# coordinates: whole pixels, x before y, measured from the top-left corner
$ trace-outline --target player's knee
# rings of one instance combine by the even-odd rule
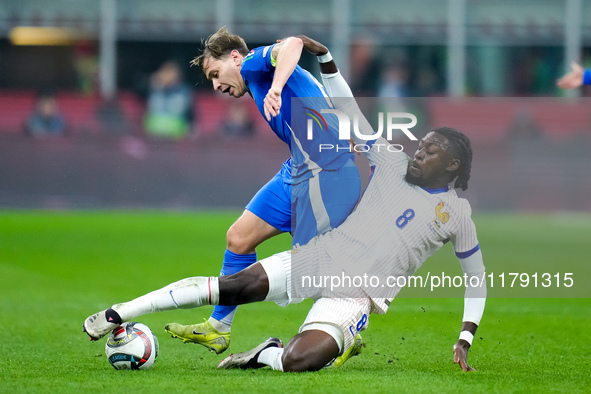
[[[267,295],[269,290],[269,285],[268,278],[264,270],[260,264],[253,264],[253,265],[235,274],[219,277],[220,305],[238,305],[248,303],[263,301]]]
[[[253,245],[253,241],[249,238],[248,234],[241,230],[239,226],[233,225],[228,229],[226,236],[227,242],[227,249],[234,253],[241,254],[248,254],[253,253],[257,245]]]

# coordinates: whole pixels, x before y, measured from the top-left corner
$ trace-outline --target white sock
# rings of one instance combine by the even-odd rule
[[[219,301],[219,286],[217,277],[192,277],[175,282],[164,287],[139,297],[129,302],[113,305],[112,307],[120,316],[123,321],[129,321],[144,314],[176,309],[181,308],[185,309],[199,307],[205,305],[216,305]]]
[[[236,309],[233,311],[221,321],[211,317],[208,320],[212,327],[216,329],[217,331],[222,332],[229,332],[231,329],[231,323],[233,318],[236,311]],[[224,320],[229,316],[230,318],[230,324],[227,324]]]
[[[258,357],[257,362],[270,366],[274,370],[283,371],[282,357],[284,350],[283,348],[274,347],[270,347],[265,349],[260,353]]]

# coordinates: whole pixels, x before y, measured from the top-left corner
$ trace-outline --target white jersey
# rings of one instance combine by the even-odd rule
[[[318,238],[309,245],[321,261],[334,263],[349,276],[375,276],[384,280],[388,277],[408,276],[414,274],[424,261],[450,240],[457,256],[463,260],[480,249],[474,224],[471,218],[471,208],[467,200],[458,197],[453,189],[428,190],[409,183],[405,180],[409,159],[403,152],[393,152],[386,149],[389,144],[387,140],[380,137],[366,154],[372,169],[370,181],[356,210],[338,227]],[[390,303],[400,289],[394,285],[361,288],[372,300],[374,313],[385,313]]]

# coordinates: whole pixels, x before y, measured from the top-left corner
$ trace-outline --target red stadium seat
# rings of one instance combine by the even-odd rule
[[[23,127],[27,118],[32,111],[35,103],[36,93],[28,91],[20,92],[6,92],[0,92],[0,134],[18,134],[23,133]]]
[[[429,103],[429,119],[432,127],[448,126],[456,128],[467,133],[475,144],[499,141],[506,139],[513,123],[520,114],[527,114],[535,125],[540,128],[544,136],[553,139],[570,137],[587,129],[591,126],[591,116],[588,102],[575,101],[571,102],[561,98],[467,98],[454,100],[449,98],[432,98]]]

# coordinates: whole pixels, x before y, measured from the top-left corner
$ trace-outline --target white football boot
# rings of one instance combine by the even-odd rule
[[[95,341],[100,339],[109,333],[114,329],[120,325],[121,321],[116,322],[117,319],[107,318],[106,313],[109,310],[107,309],[94,314],[90,316],[84,321],[83,326],[83,332],[85,332],[89,335],[91,340]]]
[[[258,362],[258,356],[265,348],[274,347],[282,348],[283,345],[280,339],[271,337],[253,349],[249,351],[230,355],[219,363],[218,368],[221,369],[234,369],[238,368],[243,369],[256,369],[266,366]]]

